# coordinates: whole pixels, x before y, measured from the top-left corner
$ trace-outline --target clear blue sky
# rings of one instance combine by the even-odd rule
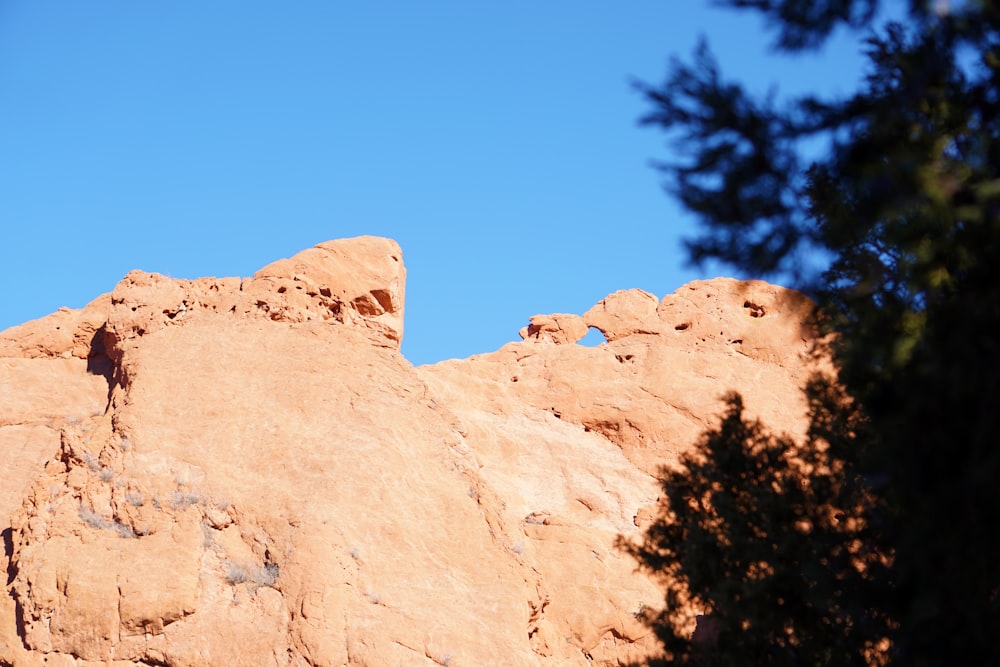
[[[81,307],[135,268],[181,277],[250,275],[261,266],[328,239],[368,234],[391,236],[401,244],[409,273],[404,353],[416,364],[493,350],[513,339],[532,313],[582,312],[613,290],[640,287],[661,296],[706,273],[687,267],[679,239],[691,232],[691,220],[664,194],[650,161],[668,156],[661,136],[636,124],[646,107],[629,80],[661,81],[670,55],[689,55],[699,34],[706,34],[726,73],[759,89],[848,91],[858,79],[861,60],[853,43],[835,44],[818,58],[775,58],[755,16],[713,8],[702,0],[439,2],[204,0],[149,2],[98,0],[4,0],[0,10],[0,330],[63,307]]]

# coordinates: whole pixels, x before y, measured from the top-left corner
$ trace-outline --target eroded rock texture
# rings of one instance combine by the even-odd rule
[[[802,431],[805,409],[801,396],[815,335],[805,323],[811,306],[802,295],[763,283],[720,280],[690,284],[661,300],[639,289],[614,293],[583,315],[534,315],[519,341],[489,354],[414,369],[400,354],[405,276],[399,246],[386,239],[365,237],[322,244],[260,270],[254,277],[183,281],[132,271],[115,289],[79,311],[66,310],[0,333],[0,443],[4,465],[0,497],[8,586],[0,601],[0,665],[617,665],[656,652],[655,638],[636,616],[663,603],[660,591],[614,543],[638,536],[657,500],[656,470],[689,446],[719,413],[721,395],[732,388],[746,394],[749,410],[792,432]],[[590,326],[601,330],[609,342],[594,348],[576,345]]]

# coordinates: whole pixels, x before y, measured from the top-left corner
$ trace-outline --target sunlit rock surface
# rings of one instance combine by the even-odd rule
[[[8,587],[0,602],[0,665],[54,665],[617,665],[657,652],[656,639],[637,617],[663,604],[660,590],[614,543],[638,537],[656,505],[658,466],[671,464],[714,421],[726,391],[742,391],[749,410],[779,429],[801,433],[806,413],[801,396],[816,335],[806,323],[812,304],[800,294],[771,285],[722,279],[689,284],[662,299],[638,289],[613,293],[584,314],[535,315],[515,342],[492,353],[415,368],[397,351],[403,334],[405,271],[399,246],[387,239],[366,237],[328,242],[262,268],[251,278],[176,280],[136,270],[81,311],[64,310],[0,333],[0,444],[4,466],[0,498]],[[576,345],[592,326],[610,341],[594,348]]]

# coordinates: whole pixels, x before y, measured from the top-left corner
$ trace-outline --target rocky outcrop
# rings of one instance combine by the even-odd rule
[[[750,410],[794,433],[805,424],[800,389],[807,376],[815,334],[806,323],[811,304],[799,294],[763,283],[719,280],[688,285],[661,300],[639,289],[614,293],[583,315],[534,315],[516,342],[491,353],[414,369],[400,354],[405,274],[399,248],[389,240],[367,237],[325,243],[262,269],[251,278],[179,280],[133,271],[115,289],[78,312],[66,310],[0,333],[0,442],[8,471],[0,487],[0,509],[9,582],[0,604],[0,664],[317,665],[616,665],[657,652],[656,639],[638,618],[663,604],[660,590],[615,543],[638,536],[657,500],[656,469],[674,460],[718,415],[721,393],[743,390]],[[576,345],[591,326],[609,340],[596,348]]]
[[[519,335],[523,340],[530,341],[561,343],[576,343],[585,337],[588,331],[588,327],[583,318],[578,315],[568,314],[554,314],[550,315],[536,315],[531,317],[528,325],[519,331]]]
[[[373,237],[327,242],[262,268],[249,279],[227,278],[220,279],[178,280],[139,271],[130,272],[111,295],[112,314],[107,331],[107,348],[118,351],[124,341],[154,333],[161,329],[216,315],[243,320],[266,320],[285,323],[332,322],[355,324],[372,332],[376,340],[398,348],[402,338],[405,282],[400,246],[391,240]]]

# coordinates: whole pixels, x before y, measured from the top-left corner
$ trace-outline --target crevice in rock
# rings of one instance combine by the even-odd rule
[[[0,537],[2,537],[4,549],[4,554],[7,564],[6,568],[7,576],[6,586],[10,586],[16,575],[16,568],[13,563],[13,552],[12,529],[10,526],[0,532]]]
[[[113,388],[116,384],[115,377],[115,365],[107,352],[105,342],[107,324],[103,325],[95,331],[90,341],[90,347],[87,358],[87,370],[88,374],[103,376],[108,384],[106,400],[110,402]]]
[[[4,554],[7,563],[6,568],[7,575],[6,590],[7,595],[11,598],[14,603],[14,615],[15,629],[16,633],[20,639],[24,648],[30,650],[27,644],[26,631],[24,623],[24,611],[19,599],[15,592],[12,584],[17,574],[17,570],[13,560],[13,531],[11,527],[7,527],[0,534],[3,540]]]

